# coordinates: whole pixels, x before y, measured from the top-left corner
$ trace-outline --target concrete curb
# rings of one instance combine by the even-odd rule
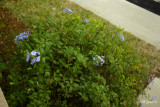
[[[160,79],[156,77],[151,83],[150,81],[150,83],[144,91],[145,91],[146,95],[144,95],[140,94],[138,98],[139,101],[137,102],[140,103],[144,106],[142,107],[160,107]]]
[[[8,105],[2,91],[0,87],[0,107],[8,107]]]

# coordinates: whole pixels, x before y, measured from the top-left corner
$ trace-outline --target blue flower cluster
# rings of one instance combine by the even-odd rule
[[[116,35],[119,36],[122,40],[123,43],[124,39],[123,35]]]
[[[67,8],[63,10],[65,13],[68,12],[68,14],[72,14],[72,10],[68,8]]]
[[[35,63],[40,61],[40,52],[38,51],[32,51],[31,53],[27,52],[26,58],[27,56],[26,61],[26,62],[30,61],[28,60],[32,58],[31,66],[32,65]]]
[[[89,20],[85,19],[84,22],[89,23]]]
[[[15,41],[15,43],[20,45],[19,42],[20,40],[25,41],[23,40],[28,39],[29,31],[25,32],[19,34],[21,35],[16,36]]]
[[[104,56],[101,57],[97,55],[93,58],[93,60],[96,66],[99,66],[100,63],[101,67],[105,62],[104,58],[106,57]]]

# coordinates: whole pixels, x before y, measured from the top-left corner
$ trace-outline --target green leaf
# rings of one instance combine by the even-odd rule
[[[45,76],[50,76],[50,72],[45,72]]]
[[[107,106],[106,102],[102,102],[101,105],[101,107],[106,107]]]
[[[33,68],[29,67],[31,68],[27,68],[27,70],[31,70]]]
[[[40,42],[37,38],[33,38],[34,42],[38,44],[40,44]]]
[[[29,80],[29,83],[33,85],[35,83],[31,80]]]
[[[32,50],[31,46],[27,43],[26,44],[27,49]],[[28,51],[27,50],[27,52],[28,52]]]
[[[42,62],[46,62],[45,59],[45,57],[43,57],[42,60]]]
[[[8,83],[11,85],[12,85],[16,84],[13,82]]]
[[[80,92],[77,93],[81,96],[82,96],[82,93]]]

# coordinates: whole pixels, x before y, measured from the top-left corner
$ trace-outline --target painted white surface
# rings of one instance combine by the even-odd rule
[[[8,105],[2,91],[0,87],[0,107],[8,107]]]
[[[146,93],[146,95],[145,96],[141,94],[140,96],[139,94],[139,101],[143,106],[144,107],[160,107],[160,79],[156,78],[147,86],[148,87],[144,90]]]

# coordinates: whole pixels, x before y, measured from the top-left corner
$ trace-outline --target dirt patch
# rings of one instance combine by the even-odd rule
[[[150,67],[151,71],[151,77],[154,77],[152,78],[156,77],[160,78],[160,50],[158,50],[154,47],[151,45],[146,43],[142,43],[142,42],[143,41],[139,42],[139,46],[141,46],[138,51],[141,52],[143,51],[145,54],[150,56],[150,61],[148,61],[148,65],[149,63],[151,65],[151,69]]]
[[[21,32],[24,32],[26,30],[25,27],[24,23],[23,23],[11,15],[4,6],[0,5],[0,51],[1,49],[0,53],[0,57],[1,57],[6,61],[7,61],[11,58],[9,56],[14,53],[14,49],[13,51],[15,45],[14,42],[15,37]]]

